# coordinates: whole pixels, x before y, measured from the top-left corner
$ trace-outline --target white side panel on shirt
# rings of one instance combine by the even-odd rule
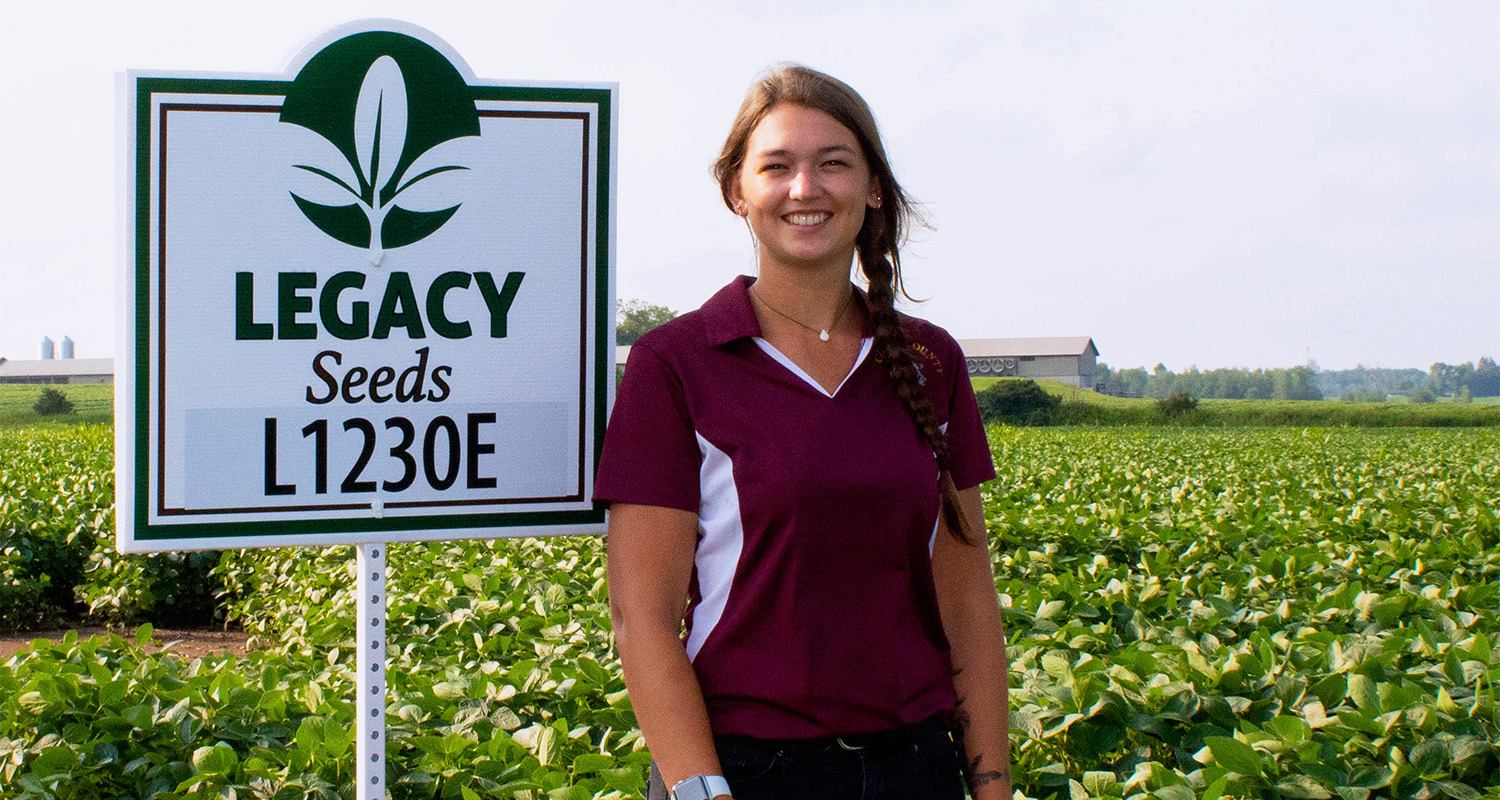
[[[702,536],[695,555],[695,564],[701,601],[693,611],[692,626],[686,645],[687,656],[693,660],[720,620],[725,610],[743,545],[744,534],[737,488],[734,481],[733,465],[728,455],[695,432],[703,457],[700,469],[700,495],[699,530]]]

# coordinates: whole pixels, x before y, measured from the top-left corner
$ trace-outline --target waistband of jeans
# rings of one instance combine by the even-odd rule
[[[918,723],[886,731],[807,739],[769,739],[738,735],[730,735],[715,737],[717,741],[784,752],[822,752],[832,749],[851,751],[865,750],[882,751],[905,750],[936,735],[949,733],[950,727],[943,715],[938,715]]]

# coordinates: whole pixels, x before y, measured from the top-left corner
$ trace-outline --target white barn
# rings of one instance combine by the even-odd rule
[[[1087,389],[1095,389],[1098,352],[1090,336],[1073,337],[1049,337],[970,339],[960,340],[970,375],[974,377],[1019,377],[1048,379]]]
[[[8,360],[0,357],[0,384],[61,384],[114,383],[114,360],[110,358],[99,358],[81,359],[72,358],[29,360]]]

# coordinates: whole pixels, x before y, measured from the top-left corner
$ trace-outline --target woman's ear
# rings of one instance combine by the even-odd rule
[[[737,177],[731,180],[729,187],[729,193],[733,211],[741,217],[745,217],[748,213],[738,179]]]
[[[868,207],[872,209],[878,209],[881,207],[883,200],[880,188],[879,181],[872,177],[870,183],[870,188],[867,203]]]

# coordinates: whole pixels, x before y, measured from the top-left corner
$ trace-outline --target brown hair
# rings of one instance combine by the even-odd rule
[[[899,247],[911,225],[922,220],[910,197],[899,186],[887,159],[873,114],[861,96],[844,82],[801,65],[782,65],[771,68],[751,86],[712,169],[726,206],[733,210],[732,190],[745,160],[749,137],[771,108],[784,102],[825,112],[854,134],[878,187],[879,207],[867,210],[855,243],[858,260],[866,280],[874,333],[873,354],[883,365],[899,400],[921,436],[930,444],[940,469],[939,482],[943,518],[951,534],[966,545],[975,543],[959,508],[957,491],[951,476],[947,440],[906,348],[908,343],[894,305],[897,291],[909,299],[901,279]]]

